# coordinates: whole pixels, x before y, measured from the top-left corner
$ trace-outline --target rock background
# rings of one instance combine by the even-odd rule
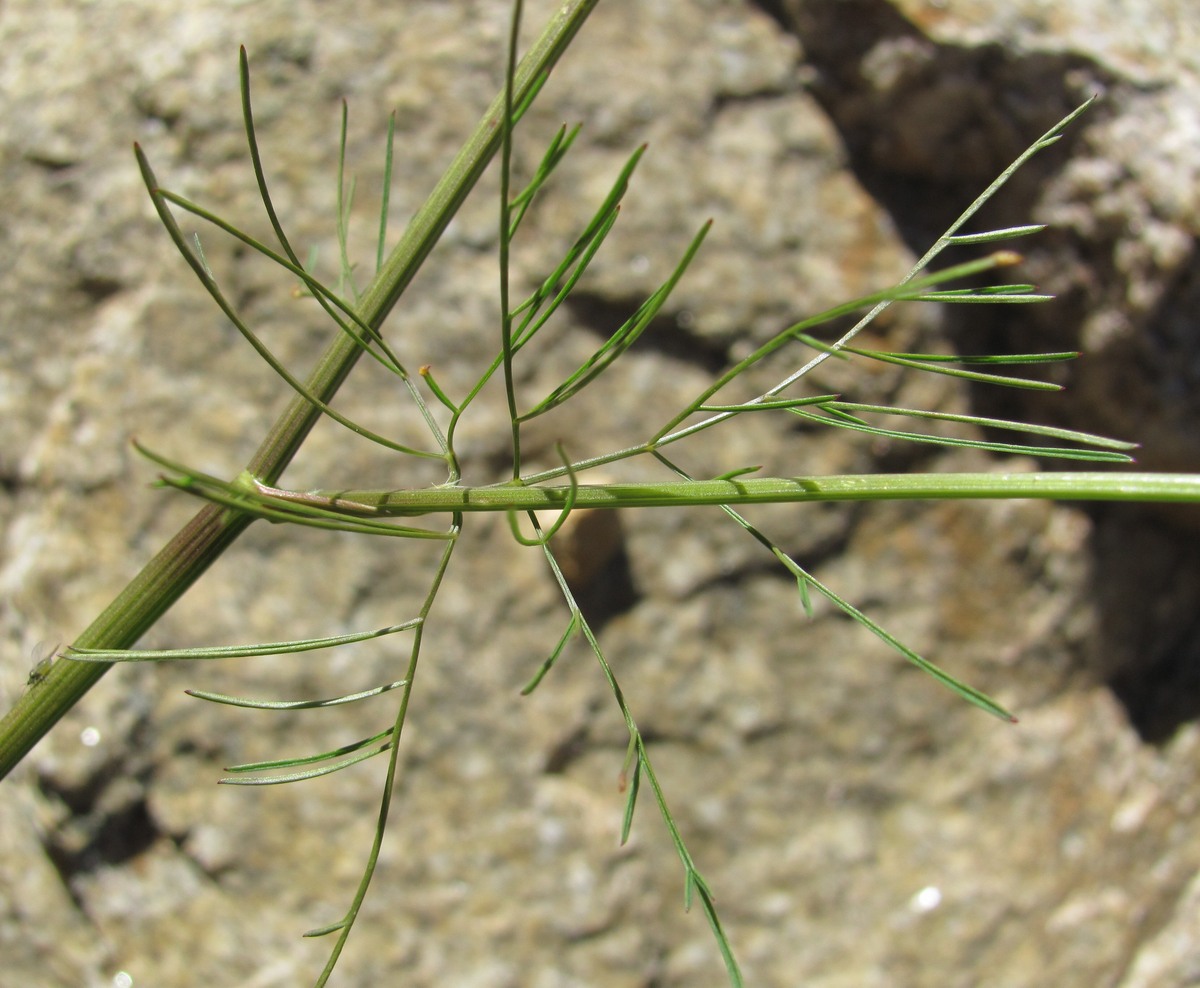
[[[1171,988],[1200,980],[1200,802],[1196,512],[965,503],[767,510],[753,517],[786,548],[902,638],[1019,712],[1012,729],[969,709],[826,607],[806,621],[791,583],[750,540],[708,512],[630,513],[619,545],[586,595],[692,852],[712,887],[750,985],[1042,985]],[[532,216],[516,261],[530,283],[575,233],[634,146],[651,143],[617,230],[522,385],[533,396],[550,387],[659,282],[704,217],[717,223],[672,308],[612,378],[529,432],[531,457],[549,463],[559,437],[576,456],[628,443],[660,423],[720,365],[788,320],[888,282],[1023,147],[1092,91],[1104,100],[994,204],[991,223],[1054,222],[1028,249],[1031,278],[1061,297],[1040,310],[894,311],[873,330],[887,346],[1087,350],[1050,403],[826,365],[814,387],[901,402],[1027,415],[1144,440],[1143,466],[1199,470],[1196,228],[1200,222],[1200,17],[1190,2],[878,0],[609,0],[595,15],[527,123],[526,166],[561,119],[586,127],[545,208]],[[395,228],[415,208],[498,85],[505,2],[303,3],[7,2],[0,11],[0,181],[7,213],[0,235],[0,509],[4,703],[21,692],[36,641],[69,641],[195,508],[146,486],[154,471],[130,452],[129,435],[212,473],[236,473],[287,396],[197,288],[157,227],[127,148],[141,141],[166,185],[262,231],[238,113],[236,45],[250,50],[258,122],[277,205],[296,241],[331,257],[339,100],[348,99],[359,257],[368,258],[387,113],[398,112]],[[0,810],[0,954],[12,984],[85,985],[296,985],[315,977],[328,945],[297,936],[344,910],[371,839],[381,763],[314,783],[255,792],[213,787],[223,764],[343,744],[387,721],[388,705],[278,717],[211,707],[181,695],[185,685],[255,696],[328,696],[398,677],[405,643],[372,642],[328,656],[113,671],[4,784]],[[723,984],[721,965],[702,917],[681,913],[679,865],[648,800],[620,849],[622,726],[592,658],[573,650],[530,699],[516,694],[563,628],[564,612],[536,553],[514,547],[502,521],[475,519],[434,615],[402,757],[402,780],[379,874],[335,985],[624,986]],[[262,527],[254,527],[152,634],[146,645],[266,640],[377,627],[414,613],[427,551]],[[470,379],[494,332],[494,187],[487,179],[390,324],[411,366],[430,363],[451,391]],[[758,418],[679,452],[697,474],[762,462],[767,473],[988,468],[983,457],[850,441]],[[319,353],[329,330],[269,267],[205,233],[207,258],[279,354],[301,370]],[[432,478],[321,427],[286,478],[292,485],[422,483]],[[388,434],[419,436],[392,384],[360,366],[342,404]],[[506,443],[500,395],[485,393],[486,413],[462,439],[470,477],[494,477]],[[530,32],[554,5],[530,3]],[[633,462],[619,476],[656,476]]]

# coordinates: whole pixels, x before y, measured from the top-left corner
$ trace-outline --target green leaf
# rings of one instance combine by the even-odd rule
[[[632,768],[628,775],[627,786],[627,793],[620,834],[619,843],[622,847],[628,842],[634,817],[637,799],[640,789],[642,762],[632,738],[631,740],[631,758],[627,756],[627,763],[632,761]]]
[[[695,409],[699,412],[724,412],[733,413],[766,411],[784,409],[789,409],[811,405],[823,404],[836,400],[840,395],[830,394],[801,398],[781,399],[733,404],[702,404]]]
[[[979,416],[838,401],[833,401],[828,406],[843,411],[863,411],[969,424],[978,427],[1001,429],[1038,435],[1086,445],[1115,450],[1135,450],[1138,444],[1075,430]]]
[[[553,409],[573,397],[598,377],[620,356],[628,350],[657,315],[698,251],[711,226],[710,220],[700,228],[671,275],[606,342],[573,373],[532,409],[519,417],[519,421],[524,422]]]
[[[852,354],[880,362],[980,383],[1029,390],[1058,392],[1062,390],[1062,386],[1053,383],[968,370],[956,367],[944,366],[952,359],[937,355],[935,360],[925,356],[878,351],[844,345],[837,349],[837,355]],[[831,347],[806,333],[797,337],[801,342],[823,352],[833,351]],[[990,359],[975,357],[971,363],[1035,363],[1031,360],[1010,361],[1002,357]]]
[[[188,689],[183,692],[193,697],[221,704],[247,708],[274,710],[291,710],[320,708],[341,705],[376,696],[407,685],[407,680],[400,680],[370,689],[326,699],[289,701],[271,700],[253,700],[199,690]]]
[[[510,207],[513,214],[509,231],[509,239],[515,237],[521,221],[533,201],[582,130],[582,125],[575,125],[570,131],[564,123],[553,137],[534,174],[527,186],[511,200]]]
[[[275,775],[258,775],[242,777],[226,777],[218,780],[218,784],[248,786],[278,785],[308,780],[337,772],[366,760],[391,749],[393,745],[390,740],[373,748],[367,748],[374,742],[391,735],[393,730],[389,729],[373,736],[336,749],[315,755],[245,764],[227,767],[226,771],[234,773],[245,773],[284,768],[320,762],[332,762],[308,771]],[[337,761],[330,761],[346,753],[355,751],[359,753]]]
[[[64,657],[79,661],[128,662],[149,662],[187,660],[211,660],[269,655],[294,654],[364,641],[403,631],[414,630],[420,626],[422,619],[414,619],[404,623],[371,631],[337,636],[246,645],[171,649],[101,649],[70,646],[62,653]]]
[[[573,613],[566,629],[550,654],[543,662],[535,674],[520,691],[521,695],[528,695],[534,691],[559,658],[566,646],[579,633],[579,626],[577,616]]]
[[[831,403],[822,407],[823,414],[805,409],[791,409],[792,413],[807,421],[851,430],[875,436],[926,444],[977,449],[1013,455],[1024,455],[1092,462],[1127,463],[1133,458],[1123,453],[1113,451],[1002,442],[970,438],[948,437],[872,426],[841,409],[841,403]],[[969,416],[951,417],[936,413],[924,413],[880,407],[878,411],[893,411],[897,414],[911,413],[926,418],[939,418],[971,420]],[[1007,427],[1038,433],[1044,427],[1024,426],[1019,423],[1002,425],[1000,420],[990,420],[999,427]],[[849,402],[849,408],[861,407]],[[1111,445],[1117,441],[1106,441]]]
[[[949,243],[955,246],[983,244],[1018,238],[1024,236],[1040,232],[1046,229],[1046,224],[1029,224],[984,232],[976,234],[961,234],[948,237]]]

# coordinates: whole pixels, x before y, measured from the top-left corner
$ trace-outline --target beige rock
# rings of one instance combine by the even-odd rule
[[[821,601],[807,620],[789,574],[717,511],[638,512],[581,540],[579,581],[622,583],[600,634],[690,849],[713,890],[749,985],[1175,987],[1195,968],[1196,770],[1197,552],[1178,520],[1044,503],[763,509],[752,518],[816,574],[924,654],[996,695],[1021,717],[1010,727],[969,709]],[[659,426],[723,364],[795,319],[900,276],[942,215],[955,215],[1012,156],[1092,86],[1106,98],[1030,179],[1016,182],[996,215],[1059,225],[1030,245],[1029,271],[1066,298],[1012,323],[899,310],[873,330],[889,349],[1087,346],[1066,396],[1013,411],[1147,440],[1146,465],[1195,466],[1195,306],[1197,13],[1192,3],[997,3],[616,0],[603,4],[525,125],[518,164],[528,169],[561,120],[583,120],[585,133],[517,247],[518,284],[533,285],[588,219],[633,147],[651,142],[620,220],[581,292],[520,371],[521,393],[535,401],[578,365],[665,276],[701,221],[717,222],[675,302],[613,373],[528,430],[531,461],[550,466],[558,439],[579,457],[634,443]],[[213,473],[235,475],[288,395],[198,290],[156,226],[127,148],[141,141],[164,184],[264,232],[238,117],[236,47],[248,46],[265,163],[285,226],[332,265],[339,100],[351,103],[349,161],[359,176],[351,249],[370,270],[386,115],[398,111],[394,231],[415,208],[498,85],[506,2],[320,4],[6,2],[0,12],[0,167],[8,212],[0,236],[0,616],[7,646],[0,697],[23,690],[35,640],[71,640],[194,507],[146,487],[155,471],[129,453],[129,435]],[[336,748],[390,724],[392,703],[283,714],[215,708],[181,695],[185,685],[259,697],[329,696],[401,677],[410,639],[397,637],[327,654],[111,672],[2,787],[3,977],[25,985],[220,985],[290,986],[314,979],[330,944],[298,936],[343,914],[370,846],[384,765],[377,760],[317,782],[250,792],[211,785],[228,764]],[[503,518],[473,517],[429,623],[379,875],[333,982],[339,985],[611,986],[721,984],[722,967],[703,917],[680,910],[680,863],[644,787],[630,843],[619,848],[625,730],[593,657],[575,642],[532,697],[517,697],[568,622],[539,552],[513,546]],[[414,616],[434,554],[426,547],[256,526],[147,638],[146,645],[214,644],[362,630]],[[494,182],[487,178],[389,327],[406,360],[460,394],[496,349]],[[757,415],[678,448],[677,458],[699,476],[762,463],[764,475],[911,469],[985,469],[993,460],[831,437]],[[330,331],[289,279],[200,227],[206,257],[278,355],[303,371]],[[322,425],[285,479],[296,487],[426,485],[442,479]],[[983,408],[979,394],[829,363],[813,386],[961,411]],[[339,402],[382,432],[417,440],[422,426],[401,388],[363,363]],[[504,394],[490,388],[460,439],[469,478],[495,481],[508,463]],[[653,463],[615,466],[632,481],[666,476]],[[764,387],[793,365],[782,362],[753,376]],[[624,565],[585,572],[611,551]],[[557,5],[528,3],[531,25]]]

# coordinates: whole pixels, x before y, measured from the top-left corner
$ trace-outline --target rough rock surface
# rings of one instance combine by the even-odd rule
[[[750,985],[1176,987],[1200,980],[1199,575],[1196,514],[1015,503],[772,508],[752,515],[781,545],[906,642],[997,697],[1021,717],[1011,728],[969,709],[828,606],[805,618],[791,577],[714,511],[637,512],[590,535],[605,564],[576,571],[691,851],[710,884]],[[585,132],[516,252],[521,283],[532,284],[576,233],[633,148],[650,143],[616,232],[520,386],[531,396],[549,389],[657,285],[705,217],[716,225],[672,306],[612,376],[529,432],[527,453],[551,465],[558,438],[577,456],[634,443],[700,389],[714,370],[790,320],[889,282],[1020,149],[1091,92],[1104,99],[995,203],[991,223],[1053,222],[1029,249],[1028,270],[1061,301],[1016,312],[895,310],[873,330],[890,348],[1083,348],[1062,395],[1038,403],[826,364],[814,388],[945,409],[1026,415],[1143,440],[1145,467],[1200,470],[1197,232],[1200,225],[1200,12],[1190,0],[940,0],[607,0],[527,121],[524,168],[561,120],[582,121]],[[295,241],[333,261],[340,100],[351,104],[348,159],[358,177],[353,250],[367,270],[387,113],[398,114],[393,229],[414,210],[496,89],[508,6],[499,0],[316,3],[8,2],[0,9],[0,182],[7,212],[0,228],[0,619],[4,707],[25,688],[35,642],[73,637],[195,508],[146,486],[155,472],[129,450],[129,435],[214,474],[239,471],[287,395],[193,282],[155,222],[128,148],[137,139],[167,186],[263,232],[238,112],[236,45],[250,51],[258,125],[277,206]],[[341,915],[372,839],[382,765],[375,761],[314,783],[252,791],[212,786],[223,765],[338,746],[384,725],[389,704],[277,715],[212,707],[181,694],[189,686],[253,696],[329,696],[399,677],[405,646],[384,640],[325,655],[112,671],[0,789],[0,948],[7,984],[52,985],[303,985],[321,969],[328,943],[297,936]],[[531,698],[516,694],[559,637],[567,618],[538,553],[514,545],[502,518],[474,520],[431,621],[379,875],[333,982],[338,985],[623,986],[722,984],[722,966],[703,918],[680,911],[680,864],[645,792],[630,843],[618,848],[624,729],[593,658],[571,649]],[[378,627],[414,614],[428,549],[255,526],[154,631],[146,646],[273,640]],[[495,181],[487,178],[389,325],[404,357],[459,393],[493,351]],[[918,469],[1034,469],[1036,464],[829,437],[758,416],[679,452],[697,474],[762,462],[766,474]],[[321,352],[329,327],[279,272],[202,229],[205,257],[281,358],[302,370]],[[286,478],[296,487],[438,481],[322,425]],[[388,435],[421,435],[395,385],[363,364],[344,391],[342,407]],[[494,478],[507,443],[502,394],[486,392],[482,417],[459,437],[471,477]],[[637,461],[609,471],[634,480],[662,475]],[[531,26],[555,5],[528,3]]]

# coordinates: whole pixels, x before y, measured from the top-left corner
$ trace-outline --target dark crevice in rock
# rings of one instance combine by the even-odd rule
[[[86,297],[93,304],[99,304],[123,290],[125,286],[119,279],[96,275],[88,276],[80,276],[74,284]]]
[[[1194,240],[1187,257],[1175,272],[1157,305],[1145,322],[1144,345],[1148,359],[1143,358],[1142,365],[1150,364],[1140,382],[1139,390],[1149,406],[1138,416],[1147,421],[1148,431],[1163,432],[1163,436],[1141,433],[1137,438],[1143,442],[1147,452],[1139,457],[1142,468],[1193,471],[1200,466],[1200,354],[1200,249]],[[1106,396],[1111,404],[1111,389]]]
[[[1068,53],[1021,53],[994,43],[970,47],[933,42],[884,0],[796,0],[785,4],[788,24],[800,39],[815,77],[811,90],[842,136],[851,168],[862,185],[892,216],[907,245],[919,256],[974,198],[1038,136],[1082,102],[1087,93],[1115,80],[1091,59]],[[1069,130],[1055,147],[1042,152],[1019,172],[978,221],[983,227],[1026,222],[1030,207],[1046,180],[1068,160],[1081,129]]]
[[[969,338],[974,352],[1027,352],[1083,349],[1082,359],[1048,367],[1043,375],[1066,389],[1061,393],[1040,393],[983,387],[972,390],[973,410],[984,416],[1016,418],[1089,431],[1143,444],[1134,454],[1141,470],[1195,471],[1200,465],[1200,431],[1193,426],[1200,414],[1200,317],[1200,252],[1195,246],[1175,272],[1167,274],[1157,306],[1144,316],[1131,315],[1125,296],[1130,288],[1129,275],[1115,269],[1124,233],[1089,242],[1067,231],[1050,229],[1039,235],[1030,255],[1030,266],[1066,284],[1054,286],[1055,299],[1052,305],[1022,307],[1018,314],[975,306],[969,324],[965,315],[956,314],[948,329],[963,350]],[[1107,314],[1124,328],[1098,352],[1088,352],[1083,325],[1098,314]],[[1048,461],[1047,468],[1062,468]]]
[[[58,173],[68,170],[79,164],[79,159],[69,155],[57,155],[41,150],[35,150],[26,153],[23,159],[48,172]]]
[[[74,880],[76,876],[93,872],[102,867],[118,865],[137,857],[154,844],[161,835],[143,798],[137,798],[111,806],[102,805],[99,790],[81,804],[82,792],[63,792],[43,777],[39,782],[44,795],[61,800],[75,812],[65,825],[46,832],[42,842],[46,855],[59,874],[65,888],[75,899]]]
[[[813,572],[824,563],[841,557],[845,554],[865,509],[865,504],[847,503],[818,503],[807,506],[811,509],[839,516],[835,524],[813,525],[826,531],[820,539],[810,539],[801,549],[781,544],[780,548],[809,572]],[[695,585],[689,593],[689,597],[703,596],[717,587],[742,585],[751,580],[762,578],[794,582],[796,577],[765,551],[746,564],[729,568]]]
[[[706,118],[711,127],[720,115],[727,112],[736,112],[747,107],[766,106],[794,95],[801,88],[798,83],[782,86],[763,86],[762,88],[739,91],[735,93],[715,93]]]
[[[728,365],[728,353],[726,348],[690,332],[682,325],[678,316],[668,313],[660,313],[648,325],[631,350],[657,353],[695,366],[710,374],[718,373]],[[643,302],[642,298],[616,299],[594,295],[577,289],[565,303],[575,320],[584,328],[606,340],[627,321]]]
[[[551,775],[565,774],[569,766],[585,755],[591,747],[588,727],[586,722],[578,725],[566,735],[558,740],[547,755],[543,767],[543,773]]]
[[[783,0],[750,0],[750,6],[758,9],[773,20],[786,31],[791,31],[791,26]]]
[[[1200,717],[1200,624],[1183,630],[1177,640],[1158,642],[1157,655],[1150,656],[1146,667],[1120,674],[1109,685],[1124,707],[1131,723],[1144,741],[1155,744],[1167,743],[1179,727]]]
[[[970,46],[933,42],[885,0],[780,0],[786,26],[801,40],[813,78],[810,89],[840,134],[855,178],[890,215],[909,249],[919,257],[963,211],[1031,143],[1095,91],[1125,85],[1109,71],[1084,56],[1063,52],[1021,52],[993,43]],[[1070,272],[1077,291],[1053,289],[1061,295],[1051,314],[1030,306],[947,306],[941,313],[944,335],[969,354],[1078,349],[1084,315],[1098,301],[1088,289],[1097,279],[1083,274],[1096,262],[1102,271],[1112,266],[1112,244],[1090,244],[1060,228],[1012,243],[1033,258],[1014,279],[1010,271],[997,274],[996,282],[1038,277],[1029,272]],[[1084,120],[1067,129],[1058,143],[1031,158],[966,227],[966,232],[1021,225],[1033,221],[1043,191],[1073,155],[1087,126],[1094,126],[1114,111],[1111,100],[1092,106]],[[1036,393],[980,386],[970,392],[977,414],[998,418],[1035,419],[1092,431],[1104,431],[1104,420],[1082,421],[1093,403],[1058,396],[1050,403]],[[1050,368],[1060,384],[1070,379],[1070,368]],[[966,260],[968,251],[959,248],[941,264]]]
[[[798,36],[815,79],[810,89],[839,131],[856,178],[893,218],[909,249],[920,255],[981,191],[1032,142],[1094,91],[1109,90],[1109,98],[1023,167],[967,228],[979,230],[1034,222],[1040,197],[1078,148],[1081,134],[1122,110],[1136,88],[1086,57],[1066,52],[1023,52],[995,44],[963,46],[932,41],[885,0],[778,0],[757,4]],[[1090,660],[1124,705],[1135,728],[1147,742],[1162,743],[1183,723],[1200,716],[1200,625],[1193,602],[1200,597],[1200,559],[1193,532],[1172,531],[1164,515],[1114,507],[1093,513],[1093,592],[1100,631]],[[1145,332],[1131,332],[1086,362],[1047,368],[1049,376],[1070,389],[1057,396],[983,387],[971,389],[972,410],[981,415],[1059,425],[1142,440],[1147,446],[1143,467],[1195,470],[1200,450],[1190,446],[1180,422],[1193,417],[1200,367],[1193,354],[1200,289],[1200,265],[1195,254],[1177,270]],[[1085,319],[1102,309],[1126,316],[1130,275],[1115,268],[1120,248],[1130,231],[1123,222],[1086,238],[1069,229],[1052,229],[1013,246],[1030,253],[1026,276],[1058,279],[1054,307],[958,307],[944,313],[946,334],[965,352],[990,353],[1080,349]],[[1063,469],[1064,462],[1047,460],[1045,469]]]
[[[85,773],[42,771],[37,778],[37,786],[45,799],[66,809],[57,826],[47,830],[42,838],[43,848],[74,898],[73,878],[107,866],[119,865],[139,856],[163,835],[152,817],[145,796],[155,769],[145,740],[150,724],[135,702],[129,712],[134,720],[123,728],[113,725],[111,730],[126,730],[130,749],[126,756],[104,762]]]
[[[1094,511],[1096,526],[1092,544],[1095,567],[1093,585],[1098,625],[1092,660],[1126,710],[1129,720],[1145,742],[1166,743],[1180,725],[1200,717],[1200,615],[1195,602],[1200,599],[1200,553],[1195,536],[1188,538],[1145,509],[1113,505]]]
[[[595,735],[592,728],[597,710],[607,705],[603,702],[591,704],[588,714],[577,726],[573,727],[556,742],[547,754],[543,767],[543,773],[551,775],[562,775],[567,773],[572,765],[592,752],[610,752],[614,749],[610,738]],[[645,744],[667,743],[692,744],[696,740],[689,734],[675,734],[660,730],[644,722],[650,718],[646,716],[638,729]],[[622,790],[629,780],[622,775],[621,784]]]
[[[599,633],[609,621],[633,608],[641,598],[635,585],[626,548],[622,544],[595,576],[590,579],[585,587],[573,591],[581,611],[595,632]]]
[[[153,124],[161,125],[168,133],[176,130],[182,117],[182,111],[175,109],[169,109],[162,104],[159,94],[149,87],[141,88],[133,94],[132,101],[133,109],[141,115],[146,122]]]

